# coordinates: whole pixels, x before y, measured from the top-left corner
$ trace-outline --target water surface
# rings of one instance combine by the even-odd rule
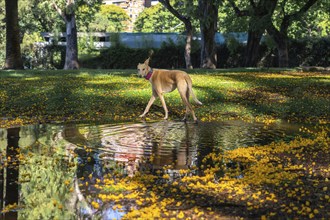
[[[154,172],[170,164],[169,173],[175,174],[176,170],[200,166],[204,157],[215,149],[223,152],[240,147],[269,144],[273,141],[289,140],[298,135],[300,126],[284,123],[276,123],[266,126],[262,124],[239,121],[214,122],[194,124],[171,121],[156,122],[131,124],[109,124],[99,125],[77,124],[55,125],[49,124],[24,126],[19,128],[0,129],[1,170],[0,175],[0,207],[3,212],[1,216],[5,219],[47,219],[51,218],[68,219],[85,218],[96,215],[102,219],[120,218],[125,213],[113,210],[110,204],[96,213],[88,201],[99,192],[94,186],[97,179],[102,179],[106,174],[116,172],[133,177],[136,172]],[[9,212],[5,212],[8,205],[17,203]]]

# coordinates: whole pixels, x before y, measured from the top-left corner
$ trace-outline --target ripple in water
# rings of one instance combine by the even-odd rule
[[[240,147],[269,144],[273,141],[285,139],[289,139],[297,134],[300,126],[282,123],[276,123],[266,127],[262,124],[239,121],[217,122],[201,123],[197,124],[168,121],[161,121],[161,122],[113,125],[109,124],[96,126],[80,125],[65,126],[63,132],[63,138],[73,144],[78,145],[87,145],[97,151],[96,160],[111,160],[121,162],[137,162],[142,158],[149,158],[153,156],[152,162],[154,167],[161,167],[165,165],[174,165],[176,169],[186,168],[197,163],[197,154],[204,156],[211,152],[214,148],[218,148],[223,151],[234,149]]]

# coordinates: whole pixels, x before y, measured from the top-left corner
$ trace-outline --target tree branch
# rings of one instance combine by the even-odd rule
[[[233,9],[234,9],[235,13],[238,17],[249,16],[250,16],[250,14],[248,10],[240,10],[237,6],[233,0],[228,0]]]
[[[299,19],[299,15],[300,16],[308,11],[318,0],[309,0],[297,13],[293,14],[293,17],[297,16]],[[293,19],[295,19],[294,17]]]
[[[62,11],[54,1],[55,0],[52,0],[52,4],[54,8],[63,19],[66,23],[67,20],[66,17],[64,13]]]
[[[286,15],[284,17],[281,26],[281,30],[287,29],[290,24],[291,23],[296,20],[300,19],[303,15],[305,13],[319,0],[308,0],[304,6],[298,11],[292,14]]]
[[[190,19],[186,17],[181,14],[176,10],[173,7],[170,3],[169,0],[160,0],[158,1],[164,5],[164,7],[165,7],[175,16],[180,20],[185,23],[186,22],[188,22],[186,21]]]
[[[285,5],[287,1],[284,1],[280,3],[279,7],[285,17],[286,12],[285,14]]]
[[[254,8],[256,8],[256,5],[254,1],[252,0],[248,0],[250,1],[250,5]]]

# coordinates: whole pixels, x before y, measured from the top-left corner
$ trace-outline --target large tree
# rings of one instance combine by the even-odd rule
[[[276,1],[263,0],[255,1],[254,0],[244,1],[245,5],[243,5],[244,9],[240,9],[235,0],[228,0],[230,4],[234,9],[235,13],[238,17],[249,17],[248,39],[246,48],[244,62],[243,66],[252,66],[252,67],[256,66],[259,59],[259,52],[260,42],[262,37],[265,32],[267,23],[266,25],[265,19],[267,16],[271,18],[272,14],[274,11],[276,5]]]
[[[6,30],[5,19],[5,4],[4,0],[0,0],[0,63],[3,64],[5,63],[5,52],[6,48],[5,44],[6,34],[5,28]]]
[[[63,6],[64,11],[56,4],[54,0],[53,1],[53,5],[65,22],[66,26],[66,55],[65,60],[64,69],[79,69],[78,54],[77,28],[76,24],[75,11],[77,6],[75,0],[66,0],[66,4],[67,5]]]
[[[193,35],[193,30],[191,14],[189,8],[193,8],[193,0],[190,0],[186,1],[185,5],[185,9],[186,13],[180,13],[180,11],[174,8],[170,2],[170,0],[160,0],[161,3],[176,17],[181,21],[183,22],[185,26],[186,38],[185,51],[184,55],[185,57],[186,67],[187,69],[191,69],[193,68],[191,60],[191,46]]]
[[[256,66],[259,58],[259,49],[260,41],[266,30],[274,42],[278,52],[279,66],[282,67],[286,67],[289,65],[288,50],[289,33],[291,25],[295,22],[301,22],[303,17],[316,2],[322,2],[327,0],[271,0],[273,1],[265,0],[245,0],[242,7],[237,6],[243,2],[241,2],[234,0],[228,0],[238,17],[247,16],[249,17],[249,24],[247,48],[246,49],[244,66]],[[301,27],[296,26],[294,29],[299,32],[303,31]],[[323,10],[321,6],[318,12]],[[318,16],[314,16],[315,20]]]
[[[78,0],[68,0],[56,2],[52,0],[52,4],[56,10],[65,22],[66,26],[66,55],[65,60],[64,69],[79,69],[78,54],[77,28],[76,21],[76,10],[81,6],[93,6],[96,4],[100,3],[100,0],[92,0],[88,1]]]
[[[285,0],[273,0],[278,3],[279,10],[277,10],[278,14],[275,17],[279,19],[273,19],[267,16],[267,31],[270,35],[275,43],[278,53],[279,67],[289,67],[288,45],[288,41],[289,39],[288,35],[288,31],[290,26],[294,21],[301,20],[305,14],[318,0],[303,0],[305,1],[297,0],[291,0],[293,1]],[[273,22],[277,20],[278,22],[278,26]],[[269,10],[273,10],[271,7]]]
[[[20,34],[18,22],[18,0],[7,0],[5,1],[5,5],[6,17],[5,15],[6,23],[6,56],[4,68],[7,69],[23,69],[23,63],[21,55],[20,44]]]
[[[215,41],[215,33],[217,32],[218,10],[219,4],[219,0],[212,1],[206,0],[198,0],[198,7],[200,24],[201,36],[201,68],[208,68],[212,69],[216,68],[217,60],[216,48]]]

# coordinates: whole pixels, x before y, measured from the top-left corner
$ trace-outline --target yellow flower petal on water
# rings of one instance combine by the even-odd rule
[[[180,211],[177,217],[180,219],[184,218],[184,213],[181,211]]]
[[[99,209],[99,204],[96,202],[94,201],[90,204],[92,204],[93,208],[98,209]]]

